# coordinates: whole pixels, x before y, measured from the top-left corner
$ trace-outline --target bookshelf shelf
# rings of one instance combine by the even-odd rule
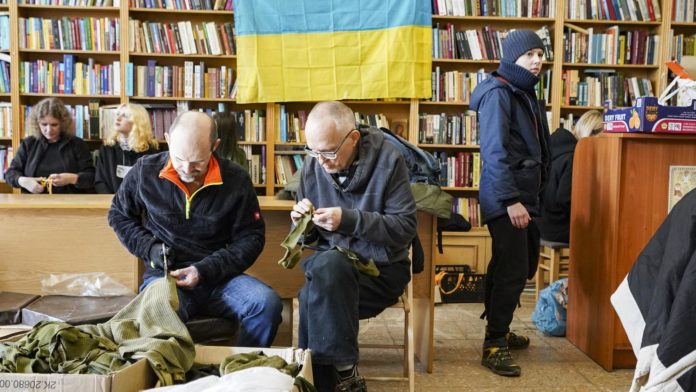
[[[432,144],[420,143],[419,142],[418,147],[422,148],[433,149],[471,149],[478,150],[480,147],[480,145],[470,145],[462,144],[464,145],[448,144]]]
[[[260,146],[264,146],[267,145],[267,142],[258,142],[242,141],[238,141],[237,144],[240,145]]]
[[[12,140],[12,138],[10,137],[0,137],[0,142],[11,142]]]
[[[276,147],[283,146],[301,146],[301,147],[305,146],[305,143],[297,142],[277,142],[275,143]]]
[[[601,64],[579,63],[563,63],[563,67],[566,68],[566,67],[570,68],[574,67],[579,68],[596,68],[619,69],[637,69],[641,70],[650,69],[656,69],[660,67],[659,65],[647,64]]]
[[[273,153],[276,155],[306,155],[306,153],[302,150],[277,150]]]
[[[672,22],[671,25],[672,28],[696,28],[696,22]]]
[[[419,105],[426,106],[468,106],[470,102],[456,101],[421,101],[420,100]]]
[[[566,19],[565,22],[566,23],[581,25],[617,25],[649,27],[657,27],[661,26],[662,22],[642,21],[615,20],[603,20],[581,19]]]
[[[254,188],[257,188],[262,189],[266,187],[266,185],[264,184],[253,184]]]
[[[11,97],[11,93],[0,93],[0,98],[7,98]]]
[[[483,16],[460,16],[438,15],[432,15],[432,21],[444,21],[448,22],[457,21],[465,21],[488,22],[505,22],[528,23],[553,23],[555,19],[553,18],[538,18],[516,17]]]
[[[19,93],[20,97],[37,97],[41,98],[50,97],[56,97],[62,99],[70,98],[77,99],[109,99],[116,100],[120,99],[120,96],[114,95],[88,95],[68,94],[46,93]]]
[[[110,12],[117,13],[120,11],[120,7],[88,7],[82,6],[50,5],[40,5],[22,4],[18,4],[17,7],[20,12],[24,10],[29,10],[33,11],[37,10],[56,11],[84,12]]]
[[[131,100],[148,101],[180,101],[203,102],[218,102],[235,103],[237,100],[230,98],[212,98],[214,97],[206,98],[168,97],[161,97],[139,96],[132,96],[128,98]]]
[[[589,106],[569,105],[561,105],[561,109],[566,110],[584,110],[582,111],[594,109],[597,110],[602,110],[605,108],[602,106]]]
[[[120,56],[121,52],[119,51],[106,51],[84,50],[70,50],[48,49],[24,49],[20,48],[19,51],[20,54],[28,54],[32,53],[41,54],[49,54],[47,55],[56,54],[78,54],[97,55],[101,56],[106,55]]]
[[[130,8],[128,13],[139,14],[169,14],[202,15],[209,15],[214,16],[227,15],[231,16],[234,15],[234,11],[224,10],[197,10],[175,9],[144,8]]]
[[[220,55],[198,54],[190,54],[168,53],[148,53],[130,52],[129,56],[133,57],[162,58],[167,57],[171,58],[194,59],[236,59],[236,55]]]
[[[438,58],[433,58],[432,61],[434,63],[441,63],[464,64],[471,64],[475,65],[490,64],[499,64],[501,60],[480,59],[482,60],[470,59],[460,59]],[[545,66],[553,65],[553,61],[544,61],[541,63]]]
[[[463,191],[476,192],[480,189],[477,187],[455,187],[443,186],[442,189],[446,191]]]

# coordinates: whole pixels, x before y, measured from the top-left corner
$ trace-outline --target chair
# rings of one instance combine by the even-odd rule
[[[563,277],[568,277],[569,253],[569,244],[565,243],[553,242],[541,239],[539,261],[537,269],[535,288],[535,297],[538,301],[539,293],[546,285],[545,272],[548,272],[549,277],[548,282],[549,284]]]
[[[209,316],[197,316],[186,322],[185,324],[194,343],[222,346],[234,346],[239,325],[238,321],[229,319]]]
[[[386,349],[396,349],[403,350],[404,354],[403,369],[403,375],[399,376],[386,376],[382,377],[370,376],[364,376],[365,379],[371,381],[404,381],[408,382],[410,392],[415,392],[415,384],[414,369],[415,365],[414,342],[414,336],[413,327],[414,323],[412,310],[413,286],[412,279],[407,285],[404,293],[401,297],[399,302],[392,306],[392,308],[403,308],[404,312],[404,339],[402,344],[364,344],[360,345],[361,348]]]

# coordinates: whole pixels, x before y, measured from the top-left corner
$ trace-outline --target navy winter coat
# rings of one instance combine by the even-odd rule
[[[531,216],[540,216],[540,194],[548,176],[549,162],[548,138],[549,132],[545,112],[540,109],[535,97],[511,84],[497,78],[498,74],[494,72],[491,76],[479,84],[472,95],[470,109],[477,111],[480,126],[482,169],[480,181],[479,200],[484,223],[506,214],[508,206],[520,202],[526,207]]]

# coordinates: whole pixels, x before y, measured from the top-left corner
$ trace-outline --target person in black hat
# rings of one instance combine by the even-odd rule
[[[510,325],[527,279],[534,276],[539,254],[539,231],[534,220],[541,212],[540,193],[547,180],[550,166],[549,133],[544,107],[537,99],[534,87],[539,80],[544,53],[542,40],[532,30],[516,30],[509,33],[502,43],[503,55],[498,69],[477,86],[472,96],[470,108],[477,111],[480,128],[482,168],[479,195],[483,222],[487,224],[492,240],[492,257],[487,270],[485,309],[483,316],[487,319],[486,333],[483,348],[482,365],[503,376],[520,376],[521,370],[510,354],[510,350],[529,347],[529,338],[510,332]]]

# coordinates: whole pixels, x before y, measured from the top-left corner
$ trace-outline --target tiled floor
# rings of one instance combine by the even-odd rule
[[[522,367],[522,376],[518,378],[508,378],[495,375],[480,365],[482,337],[485,324],[479,317],[483,309],[482,304],[448,304],[436,306],[435,313],[434,369],[431,375],[417,368],[416,379],[416,392],[473,391],[503,391],[507,392],[524,391],[544,392],[549,391],[628,391],[633,373],[630,369],[607,372],[576,348],[564,338],[546,337],[536,329],[530,319],[534,304],[531,296],[525,294],[522,299],[523,307],[517,310],[512,326],[513,330],[530,336],[533,342],[528,349],[512,352]],[[401,341],[403,328],[403,312],[399,309],[389,309],[379,317],[361,323],[361,341],[380,343],[387,341]],[[401,369],[401,352],[386,350],[361,350],[360,372],[365,375],[372,374],[398,373]],[[392,392],[408,390],[405,383],[368,382],[369,392],[381,391]]]

